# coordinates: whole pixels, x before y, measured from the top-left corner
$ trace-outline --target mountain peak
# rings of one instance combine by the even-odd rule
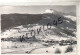
[[[47,9],[43,12],[46,13],[53,13],[56,12],[52,9]]]

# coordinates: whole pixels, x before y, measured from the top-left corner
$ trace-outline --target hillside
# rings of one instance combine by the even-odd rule
[[[35,14],[2,14],[1,18],[2,22],[1,21],[2,26],[1,27],[2,31],[1,35],[2,47],[1,47],[3,51],[2,52],[3,53],[26,53],[28,54],[35,53],[35,55],[37,50],[37,54],[40,53],[52,53],[56,54],[55,51],[57,52],[57,48],[59,51],[59,53],[66,53],[65,51],[69,52],[70,53],[75,53],[76,51],[77,38],[76,37],[76,18],[75,16],[67,15],[58,14],[58,12],[51,12],[51,13]],[[71,50],[67,51],[68,47],[70,49],[71,47]],[[5,43],[11,44],[9,45],[5,45]],[[5,50],[11,50],[9,51],[4,51]]]
[[[2,14],[1,17],[1,30],[3,30],[7,28],[9,29],[11,27],[20,26],[18,25],[23,25],[32,24],[42,19],[41,17],[43,16],[39,14]]]

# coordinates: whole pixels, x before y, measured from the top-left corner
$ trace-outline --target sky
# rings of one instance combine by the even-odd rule
[[[70,6],[66,5],[65,6],[59,5],[61,6],[57,5],[39,5],[41,6],[37,5],[39,6],[1,6],[0,10],[1,9],[0,13],[1,11],[1,14],[6,14],[15,13],[28,14],[26,13],[31,14],[38,14],[46,12],[45,11],[45,10],[50,9],[51,9],[61,12],[67,13],[72,12],[76,12],[76,6],[74,5],[68,5]]]

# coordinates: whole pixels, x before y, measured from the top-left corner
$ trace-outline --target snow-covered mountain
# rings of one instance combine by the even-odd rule
[[[60,52],[61,53],[66,53],[64,52],[68,49],[72,49],[71,50],[66,52],[75,53],[76,51],[76,46],[77,42],[76,33],[76,18],[75,16],[67,15],[62,15],[62,13],[51,9],[48,9],[43,12],[45,13],[39,14],[3,14],[2,17],[2,25],[1,29],[2,28],[1,38],[2,42],[1,40],[2,47],[1,45],[2,51],[0,52],[5,53],[29,53],[27,54],[36,53],[50,53],[55,54],[55,51],[56,53],[58,49]],[[41,51],[42,50],[44,51]]]
[[[2,33],[1,35],[2,35],[2,38],[5,38],[8,37],[9,38],[9,37],[18,37],[23,35],[26,35],[26,33],[30,33],[30,30],[32,30],[32,29],[36,31],[38,29],[43,26],[43,25],[47,27],[47,24],[50,23],[51,27],[52,27],[51,30],[44,31],[41,33],[41,35],[39,34],[37,37],[39,36],[39,37],[42,37],[43,38],[42,35],[44,36],[44,34],[43,33],[45,33],[45,36],[46,36],[46,33],[47,33],[47,35],[51,36],[52,35],[54,36],[54,35],[57,35],[62,37],[75,37],[77,35],[75,33],[76,32],[76,22],[75,22],[76,18],[71,16],[63,16],[61,15],[56,11],[51,9],[48,9],[44,11],[44,13],[39,15],[38,16],[41,16],[37,18],[41,18],[39,20],[32,24],[28,24],[28,25],[21,25],[21,26],[17,26],[7,30],[5,30],[5,32]],[[58,23],[59,21],[58,18],[60,18],[60,20],[62,20],[62,23],[61,24]],[[55,25],[53,24],[53,21],[55,23]],[[12,14],[16,16],[15,14]],[[33,15],[33,18],[35,15]],[[49,31],[50,33],[47,33]],[[73,18],[75,19],[73,20]],[[20,15],[18,14],[18,15]],[[56,20],[54,21],[54,20]],[[57,21],[55,22],[55,21]],[[24,14],[23,14],[24,15]],[[8,15],[7,15],[8,16]],[[30,15],[29,15],[30,16]],[[36,15],[37,16],[37,15]],[[30,22],[30,21],[29,21]],[[61,21],[60,21],[61,22]],[[56,22],[57,22],[57,23]],[[26,37],[26,36],[25,36]],[[46,38],[47,38],[47,37]]]

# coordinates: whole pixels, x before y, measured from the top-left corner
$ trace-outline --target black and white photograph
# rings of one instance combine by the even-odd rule
[[[77,32],[76,25],[77,27],[76,20],[77,20],[76,17],[76,5],[35,5],[31,6],[1,6],[2,11],[1,16],[1,54],[76,54],[77,52],[77,41],[76,32]]]

